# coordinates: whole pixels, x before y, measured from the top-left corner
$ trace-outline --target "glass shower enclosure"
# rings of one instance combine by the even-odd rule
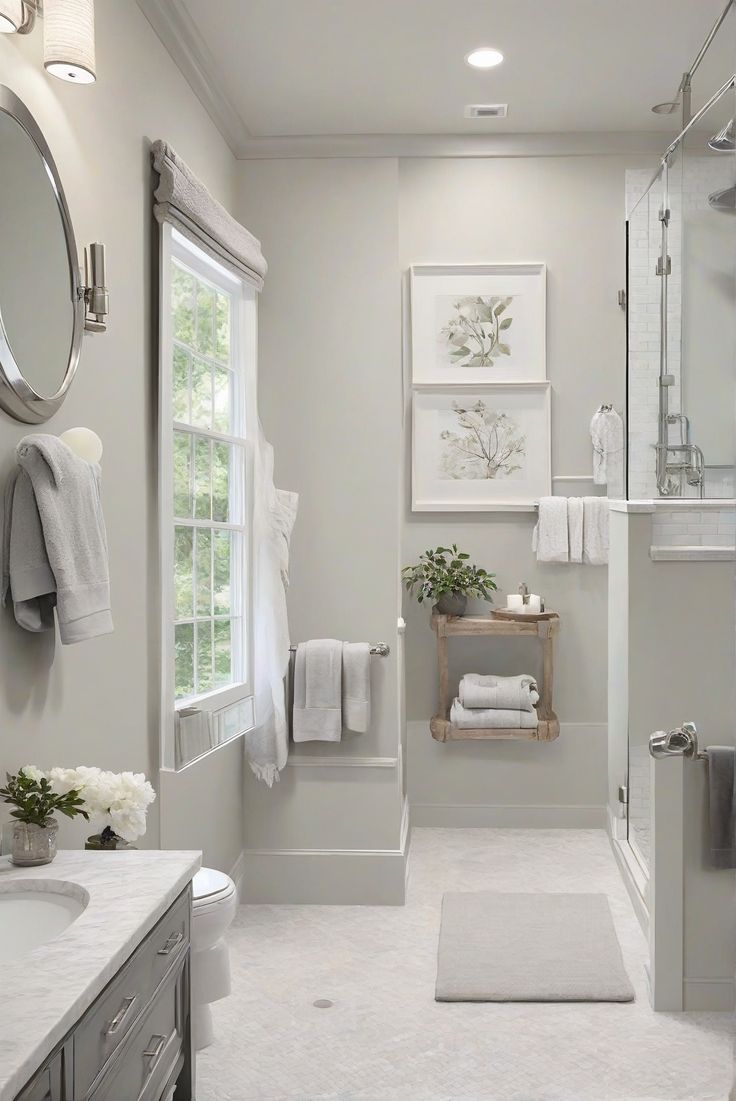
[[[736,524],[733,505],[736,420],[734,413],[734,369],[736,355],[736,111],[733,78],[718,91],[668,149],[657,171],[635,169],[626,172],[628,287],[627,462],[627,499],[653,501],[659,542],[713,548],[733,546]],[[650,833],[648,731],[629,730],[628,841],[646,873],[650,862]],[[667,646],[676,640],[661,640],[665,657]]]

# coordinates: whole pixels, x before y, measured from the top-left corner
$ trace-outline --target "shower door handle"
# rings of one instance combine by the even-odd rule
[[[694,759],[699,756],[697,730],[695,724],[691,722],[685,722],[679,727],[669,731],[657,731],[651,734],[649,741],[649,751],[651,756],[656,759],[674,756],[679,756]]]

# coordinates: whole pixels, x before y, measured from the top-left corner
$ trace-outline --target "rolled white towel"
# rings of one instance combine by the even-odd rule
[[[538,562],[569,562],[568,535],[568,503],[565,497],[548,496],[540,499],[539,506],[539,518],[533,534],[532,547],[536,552]]]
[[[464,675],[460,682],[458,696],[461,705],[466,709],[487,709],[532,711],[540,698],[535,678],[528,674],[506,677],[470,673]]]
[[[583,560],[586,564],[595,565],[603,565],[608,563],[609,541],[609,502],[607,497],[583,497],[584,510],[583,531]]]
[[[463,729],[498,729],[502,728],[521,729],[535,729],[538,724],[538,717],[535,711],[496,709],[470,709],[463,707],[459,699],[455,698],[451,707],[450,720],[456,727]]]

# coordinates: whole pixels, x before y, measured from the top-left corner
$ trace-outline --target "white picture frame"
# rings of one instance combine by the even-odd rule
[[[540,497],[551,495],[551,451],[550,382],[500,383],[476,387],[424,387],[414,391],[412,417],[412,512],[534,511]]]
[[[546,381],[546,265],[540,262],[514,263],[411,265],[410,271],[412,385],[465,384],[480,386],[496,382]]]

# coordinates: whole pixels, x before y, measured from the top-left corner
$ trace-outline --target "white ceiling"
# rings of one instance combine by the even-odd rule
[[[575,132],[677,132],[679,116],[655,116],[650,109],[654,103],[674,97],[681,73],[688,68],[726,0],[457,0],[138,0],[230,140],[236,147],[257,139],[369,135],[568,134]],[[736,17],[732,11],[695,80],[694,106],[700,105],[736,68]],[[463,62],[467,51],[482,44],[497,46],[506,56],[502,65],[487,72],[472,70]],[[466,103],[508,102],[508,118],[500,120],[467,120],[462,115]]]

